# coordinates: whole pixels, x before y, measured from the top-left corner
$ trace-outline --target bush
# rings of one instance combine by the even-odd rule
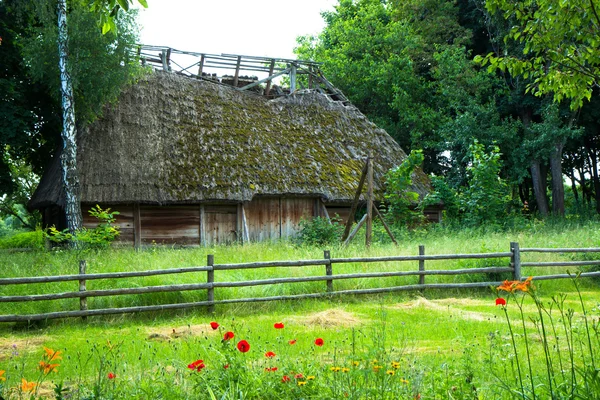
[[[6,249],[23,248],[44,249],[44,233],[40,230],[35,231],[25,232],[19,232],[9,236],[4,237],[0,239],[0,248]]]
[[[341,236],[343,232],[343,226],[340,219],[337,216],[329,220],[323,217],[316,217],[309,220],[302,218],[299,224],[300,226],[300,231],[297,240],[299,244],[306,245],[311,245],[322,246],[332,244],[341,240]]]

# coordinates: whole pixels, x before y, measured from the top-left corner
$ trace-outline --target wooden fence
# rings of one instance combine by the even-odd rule
[[[453,254],[425,255],[425,246],[419,246],[419,255],[411,256],[364,257],[354,258],[331,258],[330,251],[325,251],[322,259],[291,261],[275,261],[232,264],[215,264],[213,255],[207,255],[207,265],[191,267],[155,270],[87,274],[85,261],[80,262],[79,274],[54,276],[0,278],[0,288],[12,285],[50,283],[74,281],[78,283],[78,291],[14,296],[0,296],[0,303],[11,303],[41,301],[75,298],[79,298],[79,310],[22,315],[0,315],[0,322],[20,322],[60,318],[132,313],[147,311],[159,311],[200,307],[207,307],[209,312],[213,312],[216,304],[223,304],[318,298],[339,295],[372,294],[401,291],[433,289],[458,289],[497,286],[500,282],[440,283],[425,283],[426,276],[503,273],[510,273],[514,280],[522,280],[521,267],[575,267],[600,265],[600,260],[580,261],[521,262],[522,253],[600,253],[600,248],[559,249],[539,248],[520,248],[518,243],[512,242],[508,252],[468,254]],[[197,290],[206,291],[206,301],[118,308],[88,309],[87,299],[91,297],[111,296]],[[236,298],[215,300],[215,289],[307,282],[325,281],[323,290],[316,293],[250,298]],[[143,277],[187,273],[191,272],[206,272],[206,282],[198,283],[96,290],[86,290],[86,282],[92,280]],[[215,281],[215,272],[247,269],[307,267],[305,266],[324,266],[324,276],[286,277],[256,280],[223,282]],[[419,281],[409,285],[347,290],[334,290],[334,280],[374,278],[417,276]],[[359,263],[368,264],[385,262],[417,262],[418,267],[414,270],[334,274],[334,264]],[[453,269],[426,269],[426,261],[455,260],[473,260],[506,260],[506,266]],[[534,280],[570,278],[570,273],[534,276]],[[600,276],[599,272],[581,272],[580,277]]]

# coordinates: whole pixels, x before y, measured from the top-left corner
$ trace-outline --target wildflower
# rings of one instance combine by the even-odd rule
[[[211,324],[210,325],[213,330],[214,330],[218,329],[219,325],[217,322],[213,321],[209,323]]]
[[[511,281],[505,280],[502,285],[497,288],[498,291],[504,291],[512,293],[519,291],[527,292],[531,286],[532,277],[528,277],[524,282],[518,281],[519,280]]]
[[[290,381],[291,380],[289,376],[285,375],[283,376],[281,381],[285,383]]]
[[[317,338],[314,343],[315,345],[320,347],[323,346],[324,342],[322,338]]]
[[[232,339],[234,337],[234,333],[230,331],[226,331],[228,332],[225,332],[223,339],[223,341],[226,341]]]
[[[112,380],[116,378],[116,376],[113,372],[109,372],[107,376],[109,380]]]
[[[237,347],[240,352],[244,353],[249,351],[250,347],[249,343],[245,340],[242,340],[238,342]]]
[[[46,351],[46,356],[43,356],[49,361],[60,360],[63,358],[60,356],[61,352],[62,351],[55,351],[52,349],[45,347],[44,348],[45,353]]]
[[[409,384],[409,381],[404,378],[402,378],[401,377],[400,382],[404,384]]]
[[[272,358],[276,356],[276,354],[274,352],[270,351],[269,351],[265,353],[265,357],[270,358]]]
[[[305,381],[298,381],[297,384],[299,386],[303,386],[307,384],[307,382]]]
[[[200,371],[204,368],[205,368],[205,364],[204,364],[203,360],[199,359],[200,360],[197,360],[187,366],[190,369]]]
[[[270,368],[265,368],[265,371],[272,372],[274,372],[278,370],[278,367],[268,367]]]
[[[284,328],[284,324],[281,322],[277,322],[279,323],[275,323],[274,326],[275,329],[282,329]]]
[[[360,362],[359,364],[359,361],[353,361],[353,365],[355,366],[359,366]]]
[[[293,339],[288,342],[291,346],[292,345],[296,344],[297,340],[295,339]]]
[[[380,370],[384,367],[380,365],[374,365],[373,368],[374,372],[379,372],[379,370]]]
[[[36,386],[36,383],[34,382],[29,382],[23,378],[22,379],[21,390],[24,392],[30,392],[34,390]]]
[[[293,377],[296,379],[302,379],[304,377],[302,373],[298,373]]]
[[[336,366],[332,366],[331,368],[330,366],[330,370],[334,372],[338,372],[342,369],[341,368]]]
[[[47,374],[51,372],[56,370],[60,365],[61,364],[52,364],[48,363],[45,361],[40,361],[39,364],[38,369],[44,373],[45,374]]]
[[[394,360],[391,364],[394,369],[398,369],[400,367],[400,363],[395,361]]]
[[[0,370],[0,381],[5,381],[6,379],[6,378],[2,376],[5,374],[5,370]]]
[[[495,302],[496,306],[500,305],[505,306],[507,304],[505,299],[500,297],[498,298],[497,298]]]
[[[306,380],[314,380],[315,378],[315,376],[308,376],[307,375]]]
[[[342,367],[342,372],[346,373],[350,371],[350,369],[345,367],[343,369]]]
[[[390,370],[386,371],[386,375],[387,374],[392,376],[395,375],[395,371],[393,370]]]
[[[228,364],[227,364],[223,365],[224,370],[225,369],[227,369],[231,366]]]

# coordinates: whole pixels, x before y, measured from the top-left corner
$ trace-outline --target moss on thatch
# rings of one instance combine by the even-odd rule
[[[327,201],[352,201],[365,158],[370,150],[375,154],[375,176],[376,192],[382,193],[384,172],[402,162],[406,155],[384,130],[378,128],[354,107],[340,104],[319,93],[299,93],[274,100],[270,100],[226,86],[167,73],[157,72],[126,90],[115,105],[109,106],[102,117],[82,132],[79,140],[78,163],[81,185],[81,201],[91,203],[109,203],[132,202],[167,204],[213,200],[250,201],[254,195],[306,195],[321,196]],[[60,179],[46,177],[32,202],[32,206],[48,200],[43,193],[51,193],[42,186],[59,184]],[[422,195],[430,189],[427,178],[420,170],[415,177],[415,191]]]

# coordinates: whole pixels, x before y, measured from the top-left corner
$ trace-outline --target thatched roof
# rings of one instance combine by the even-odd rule
[[[395,141],[384,131],[373,124],[353,106],[345,106],[317,92],[299,94],[271,100],[226,86],[167,73],[156,72],[123,92],[118,102],[106,108],[103,117],[81,132],[79,139],[78,160],[82,202],[95,203],[135,202],[161,204],[184,203],[215,200],[248,201],[256,195],[319,195],[326,201],[352,201],[365,159],[370,149],[376,156],[374,172],[376,189],[381,194],[383,187],[383,173],[401,163],[406,155]],[[61,204],[59,169],[55,166],[48,170],[29,206],[35,208],[50,204]],[[427,177],[420,171],[415,177],[415,190],[423,196],[429,189]]]

